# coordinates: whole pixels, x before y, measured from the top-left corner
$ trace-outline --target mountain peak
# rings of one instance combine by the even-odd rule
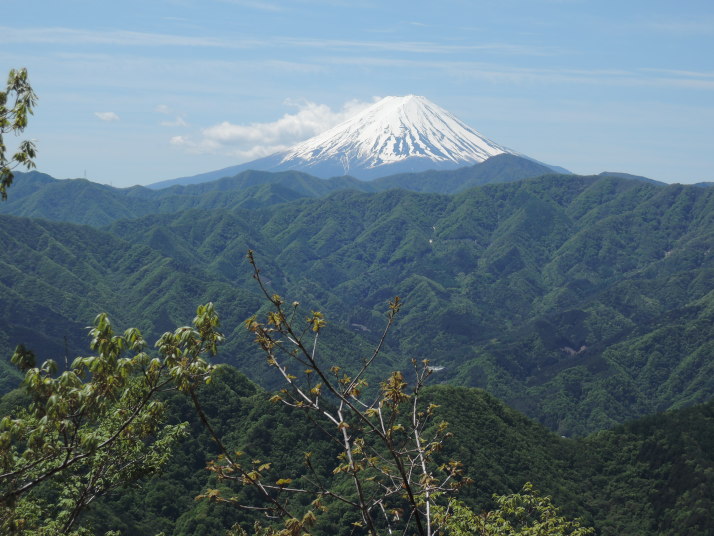
[[[401,171],[413,171],[434,168],[458,167],[481,162],[492,156],[512,151],[489,140],[445,110],[421,95],[387,96],[355,116],[319,135],[297,144],[280,155],[279,169],[297,166],[309,172],[331,161],[335,164],[339,161],[343,169],[341,174],[353,174],[358,177]],[[386,170],[386,165],[391,167],[396,164],[406,165],[408,169]]]
[[[391,174],[453,169],[480,163],[493,156],[506,153],[523,156],[490,140],[424,96],[411,94],[403,96],[389,96],[383,98],[344,122],[318,135],[297,144],[284,151],[246,163],[199,175],[155,183],[152,187],[160,188],[176,184],[191,184],[234,175],[247,169],[272,172],[294,170],[308,173],[321,178],[348,175],[365,180],[386,176]]]

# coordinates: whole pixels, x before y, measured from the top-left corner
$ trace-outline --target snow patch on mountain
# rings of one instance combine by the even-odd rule
[[[294,170],[325,178],[343,175],[351,175],[360,179],[367,180],[393,174],[452,169],[478,164],[494,156],[506,153],[528,158],[490,140],[464,123],[449,112],[422,96],[409,95],[386,97],[333,128],[280,152],[242,164],[198,175],[158,182],[150,187],[161,188],[173,185],[205,182],[251,170],[276,172]]]
[[[309,172],[310,168],[326,161],[340,162],[344,174],[352,173],[359,176],[359,170],[368,170],[401,162],[411,158],[424,159],[438,165],[431,167],[456,167],[478,163],[498,154],[514,152],[493,142],[465,124],[449,112],[421,96],[410,95],[386,97],[350,119],[273,157],[279,157],[278,169],[304,169]],[[418,167],[429,168],[427,161]]]

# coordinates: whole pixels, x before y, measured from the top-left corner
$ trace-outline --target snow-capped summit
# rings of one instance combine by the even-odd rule
[[[454,168],[481,162],[492,156],[512,151],[489,140],[445,110],[422,96],[409,95],[400,97],[392,96],[384,98],[350,119],[279,154],[280,159],[275,169],[298,169],[321,176],[350,174],[360,178],[366,178],[403,171]],[[324,174],[326,168],[335,169]]]
[[[519,154],[486,138],[444,109],[421,96],[408,95],[385,97],[346,121],[318,135],[299,143],[284,151],[240,165],[199,175],[154,183],[151,187],[160,188],[176,184],[198,183],[234,175],[245,170],[278,171],[295,170],[326,178],[348,174],[360,179],[371,179],[396,173],[425,171],[431,169],[453,169],[479,163],[493,156],[505,153]]]

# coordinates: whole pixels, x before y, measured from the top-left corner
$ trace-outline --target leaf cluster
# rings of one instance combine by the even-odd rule
[[[5,90],[0,92],[0,196],[3,201],[7,199],[7,188],[12,184],[14,175],[12,170],[18,166],[22,166],[28,169],[35,167],[34,160],[36,153],[35,143],[30,140],[21,141],[13,155],[6,155],[7,147],[3,137],[7,134],[13,134],[18,135],[24,131],[28,122],[28,116],[33,114],[33,109],[37,101],[37,97],[29,83],[27,70],[23,68],[17,70],[12,68],[9,72]]]
[[[99,496],[157,471],[167,460],[175,444],[185,433],[183,424],[165,425],[165,404],[158,399],[158,394],[171,389],[192,393],[199,384],[209,380],[212,369],[204,357],[214,354],[221,337],[213,304],[198,307],[192,327],[184,327],[164,334],[157,343],[158,356],[152,357],[146,350],[146,343],[138,329],[132,327],[120,335],[116,334],[106,314],[99,314],[89,332],[91,356],[76,358],[66,370],[58,374],[55,362],[49,359],[37,367],[33,352],[19,346],[11,361],[25,374],[24,387],[32,401],[30,406],[0,420],[0,526],[4,533],[27,533],[32,530],[47,531],[58,534],[72,534],[81,512]],[[46,505],[40,510],[35,509],[38,504]],[[55,497],[50,503],[43,497]]]
[[[505,496],[494,496],[497,507],[493,510],[480,514],[475,513],[459,501],[452,500],[446,508],[437,507],[436,518],[445,526],[445,534],[452,536],[584,536],[596,534],[594,529],[581,526],[580,522],[571,520],[561,516],[549,497],[543,497],[533,490],[532,484],[526,483],[520,492]]]

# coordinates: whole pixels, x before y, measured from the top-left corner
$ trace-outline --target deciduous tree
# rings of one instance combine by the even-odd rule
[[[249,260],[254,270],[254,277],[271,307],[263,321],[254,316],[245,323],[285,386],[271,400],[305,412],[333,443],[340,446],[340,453],[332,472],[336,478],[327,482],[319,476],[309,452],[305,458],[308,476],[298,485],[291,480],[271,473],[271,463],[245,462],[213,434],[224,454],[208,467],[223,481],[239,481],[258,490],[264,501],[262,506],[240,504],[235,497],[225,497],[218,488],[205,492],[204,498],[232,503],[248,509],[260,508],[269,516],[281,517],[285,527],[273,533],[289,536],[305,533],[327,503],[337,501],[350,506],[360,517],[353,523],[357,532],[371,535],[412,533],[428,536],[438,533],[432,521],[432,508],[436,497],[457,489],[463,483],[460,464],[455,461],[437,465],[434,458],[447,434],[447,423],[433,422],[436,406],[422,404],[421,392],[431,372],[428,361],[421,363],[413,362],[414,378],[410,386],[401,371],[394,371],[375,388],[368,386],[368,371],[380,357],[383,345],[401,305],[398,297],[389,303],[385,328],[373,352],[361,359],[356,356],[354,370],[344,370],[325,361],[320,354],[319,337],[327,323],[321,312],[313,311],[305,317],[298,302],[286,303],[280,296],[268,292],[252,253],[248,252]],[[306,495],[313,498],[309,508],[302,509],[289,499],[295,495]],[[345,482],[350,483],[351,493],[345,493]]]
[[[13,183],[13,169],[22,166],[28,169],[33,168],[36,151],[35,143],[31,140],[24,140],[20,142],[12,155],[7,155],[8,148],[5,142],[5,134],[11,134],[18,135],[24,131],[28,122],[28,116],[33,114],[33,109],[37,101],[37,97],[28,80],[27,70],[23,68],[18,70],[12,69],[9,73],[5,90],[0,92],[0,196],[3,200],[7,199],[7,188]]]
[[[164,390],[176,389],[187,393],[210,377],[212,367],[204,358],[214,353],[222,335],[217,331],[218,320],[211,303],[198,308],[192,327],[182,327],[164,334],[156,344],[158,355],[153,357],[146,351],[146,343],[137,328],[127,329],[122,336],[115,334],[107,315],[99,314],[90,332],[92,356],[77,358],[62,374],[57,374],[57,365],[50,359],[37,367],[33,353],[19,346],[12,359],[14,364],[25,372],[24,385],[32,401],[32,405],[0,420],[0,532],[4,534],[84,534],[84,528],[76,528],[80,513],[100,495],[153,473],[166,461],[176,440],[184,433],[184,425],[164,425],[164,405],[156,396]]]
[[[498,507],[494,510],[479,515],[457,500],[450,500],[448,507],[435,506],[435,519],[443,528],[446,536],[586,536],[594,534],[594,529],[581,526],[580,522],[568,519],[560,515],[550,498],[539,495],[530,483],[526,483],[520,493],[493,497]]]

